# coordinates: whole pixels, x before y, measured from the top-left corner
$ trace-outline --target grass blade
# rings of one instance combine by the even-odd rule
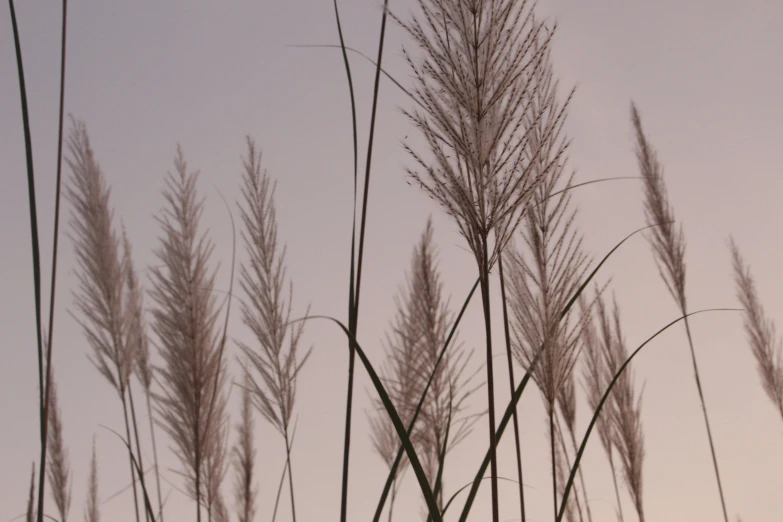
[[[37,521],[42,522],[43,518],[46,455],[47,435],[47,414],[45,405],[44,364],[42,332],[40,255],[35,188],[35,181],[29,115],[19,34],[14,4],[13,0],[9,0],[9,5],[14,41],[20,91],[20,97],[25,145],[26,161],[33,263],[35,313],[38,365],[40,442],[41,446],[40,459],[39,488],[37,506]]]
[[[321,315],[313,315],[306,319],[326,319],[338,325],[348,337],[354,347],[355,352],[364,366],[384,406],[392,421],[405,449],[408,459],[419,483],[420,488],[427,504],[428,510],[433,522],[443,522],[432,490],[411,441],[391,400],[375,370],[359,344],[344,324],[335,318]]]
[[[351,106],[352,120],[354,168],[354,195],[352,219],[352,228],[350,262],[349,303],[349,323],[352,332],[356,332],[353,323],[355,307],[354,301],[355,297],[354,283],[355,279],[355,245],[356,233],[355,229],[358,174],[358,145],[356,107],[351,70],[345,47],[337,0],[333,0],[337,28],[348,82]],[[354,368],[355,364],[355,356],[353,344],[349,344],[349,360],[345,423],[341,496],[341,522],[347,522],[347,504],[349,461],[351,429]]]

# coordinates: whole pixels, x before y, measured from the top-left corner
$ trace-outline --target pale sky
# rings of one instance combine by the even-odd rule
[[[292,44],[337,44],[332,1],[112,3],[74,0],[69,4],[65,111],[85,120],[97,158],[110,185],[117,221],[124,219],[139,268],[149,265],[159,232],[152,216],[163,206],[162,182],[180,142],[190,166],[201,171],[199,189],[207,199],[204,221],[217,245],[218,288],[227,287],[231,242],[229,219],[216,188],[233,201],[237,196],[247,133],[263,148],[263,162],[277,182],[278,219],[295,288],[295,310],[346,318],[352,184],[352,149],[347,84],[338,50],[290,48]],[[578,85],[565,128],[573,140],[568,159],[579,181],[637,174],[629,112],[631,99],[638,104],[648,136],[662,161],[672,203],[687,238],[688,294],[691,309],[737,306],[726,239],[732,233],[753,269],[767,313],[783,322],[780,233],[781,156],[783,74],[778,64],[783,51],[781,2],[712,0],[641,2],[541,0],[538,13],[559,20],[552,60],[563,89]],[[6,9],[0,20],[0,322],[4,345],[0,376],[0,522],[24,512],[31,463],[38,455],[37,383],[30,241],[23,135],[10,17]],[[399,109],[411,103],[393,84],[383,82],[373,162],[359,338],[374,362],[382,361],[381,340],[394,311],[393,299],[428,215],[433,214],[445,288],[456,311],[476,277],[474,263],[454,225],[433,201],[407,182],[404,167],[412,164],[400,142],[420,140]],[[751,522],[778,520],[783,509],[783,423],[764,394],[737,314],[725,313],[694,317],[692,325],[729,513]],[[637,385],[644,383],[643,419],[645,438],[644,497],[648,521],[716,521],[722,517],[683,327],[676,327],[653,342],[633,363]],[[130,521],[133,517],[129,493],[108,499],[127,483],[127,457],[120,442],[100,426],[122,427],[118,398],[88,360],[85,338],[71,315],[74,261],[64,204],[55,326],[54,362],[73,477],[72,519],[82,519],[93,435],[97,437],[103,520]],[[336,520],[339,516],[344,401],[347,352],[343,334],[327,322],[310,322],[304,340],[315,349],[300,378],[294,465],[299,520]],[[32,120],[45,293],[48,297],[57,123],[60,8],[51,2],[16,2]],[[610,276],[622,310],[624,332],[631,350],[678,314],[657,272],[647,243],[640,235],[627,243],[602,270],[602,281]],[[595,260],[643,222],[641,185],[634,180],[588,186],[575,192],[585,244]],[[544,414],[539,393],[531,386],[521,402],[522,438],[529,521],[550,521],[551,496]],[[372,451],[365,415],[371,384],[359,370],[349,498],[351,522],[370,519],[386,475],[383,463]],[[257,520],[269,520],[284,456],[283,440],[257,416],[259,499]],[[595,522],[614,520],[614,494],[606,461],[597,437],[590,442],[583,465]],[[347,43],[375,56],[380,19],[379,1],[344,0],[340,4]],[[487,446],[484,420],[448,460],[446,495],[471,480]],[[374,68],[357,57],[352,63],[358,98],[360,151],[365,151]],[[400,50],[408,42],[400,27],[389,25],[384,66],[406,86],[411,80]],[[395,511],[397,520],[417,519],[423,506],[412,474],[408,473]],[[483,319],[478,299],[469,308],[459,337],[481,355]],[[192,502],[168,485],[167,520],[192,520]],[[181,489],[168,439],[158,432],[165,478]],[[514,486],[501,482],[501,520],[519,517]],[[515,477],[511,437],[500,444],[500,475]],[[471,521],[488,519],[489,483],[483,486]],[[229,330],[234,340],[247,335],[235,313]],[[392,0],[390,8],[404,17],[414,2]],[[494,339],[502,340],[497,287]],[[500,378],[496,388],[501,405],[507,400],[507,382]],[[582,400],[577,421],[583,431],[590,417]],[[624,496],[626,520],[632,519],[630,498]],[[291,517],[285,500],[278,520]],[[224,492],[231,499],[231,478]]]

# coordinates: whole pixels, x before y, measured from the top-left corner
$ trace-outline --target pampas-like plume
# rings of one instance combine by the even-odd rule
[[[583,377],[588,404],[591,411],[596,411],[603,395],[612,377],[609,373],[607,354],[611,353],[611,349],[614,339],[602,300],[598,302],[599,321],[602,327],[600,338],[596,331],[591,308],[582,294],[579,299],[581,315],[585,318],[585,326],[581,333],[582,349],[585,355]],[[614,435],[611,422],[613,402],[611,401],[605,404],[598,418],[596,426],[600,441],[607,457],[612,475],[616,498],[619,522],[624,521],[614,460]]]
[[[642,465],[644,456],[644,440],[641,419],[641,404],[642,392],[636,399],[632,368],[626,368],[618,379],[611,393],[612,405],[610,409],[614,445],[620,457],[625,482],[634,504],[640,522],[644,522]],[[619,308],[615,300],[613,307],[614,338],[606,355],[609,374],[613,376],[629,356],[621,329]],[[609,320],[602,301],[598,301],[603,322]],[[612,326],[603,325],[602,329],[608,329]]]
[[[88,487],[88,496],[86,505],[84,518],[85,522],[100,522],[100,516],[98,490],[98,471],[95,444],[95,440],[93,438],[93,443],[90,473]]]
[[[558,161],[552,169],[549,164],[560,157],[558,141],[545,135],[537,128],[530,133],[530,149],[541,152],[531,159],[532,175],[543,178],[534,191],[534,206],[526,214],[521,234],[527,251],[512,252],[509,274],[510,288],[509,299],[514,337],[513,348],[520,365],[532,371],[532,376],[542,393],[550,419],[550,424],[554,422],[555,408],[558,398],[573,379],[572,374],[579,347],[578,341],[583,321],[572,320],[572,316],[561,318],[562,311],[579,286],[587,267],[587,256],[583,253],[581,236],[575,224],[576,210],[572,209],[570,190],[574,174],[565,175],[565,161]],[[540,74],[540,90],[535,93],[531,104],[546,107],[549,98],[554,96],[556,85],[552,79],[551,67],[546,67]],[[550,428],[550,447],[552,462],[553,496],[557,493],[554,430]],[[565,404],[568,417],[575,416],[575,409]],[[540,349],[542,350],[535,367],[530,368]],[[557,114],[548,114],[554,119]],[[559,191],[561,184],[565,190]]]
[[[47,432],[49,451],[47,458],[47,476],[55,503],[62,522],[66,522],[71,502],[70,467],[63,437],[63,427],[54,375],[51,370],[48,393],[49,397],[48,422],[49,427]]]
[[[255,484],[255,463],[256,451],[254,443],[254,424],[252,406],[251,385],[247,371],[247,364],[244,365],[245,379],[242,394],[240,420],[237,424],[238,440],[234,448],[235,488],[235,496],[238,522],[250,522],[254,519],[257,490]]]
[[[243,224],[242,235],[250,262],[240,266],[241,285],[248,298],[241,306],[243,323],[250,328],[255,341],[254,345],[237,342],[252,367],[250,374],[250,386],[253,392],[253,402],[264,418],[274,426],[284,438],[293,519],[296,520],[293,482],[290,455],[290,427],[295,401],[297,376],[309,355],[309,350],[300,356],[299,345],[305,321],[290,325],[293,284],[289,284],[289,296],[287,302],[284,293],[286,285],[285,248],[278,245],[276,215],[274,203],[274,189],[266,172],[261,165],[261,156],[252,139],[247,137],[248,157],[244,159],[243,186],[242,191],[244,202],[240,209]]]
[[[423,390],[424,382],[422,366],[423,353],[417,349],[419,338],[408,312],[410,297],[404,294],[397,301],[397,311],[391,326],[391,331],[387,332],[384,346],[386,354],[386,360],[380,372],[381,379],[397,411],[404,426],[409,426],[416,404]],[[399,437],[388,414],[379,398],[373,397],[373,409],[369,416],[370,434],[374,450],[390,469],[393,465],[399,448]],[[400,481],[410,463],[404,453],[396,469],[392,485],[388,516],[389,522],[392,520],[393,510]],[[415,445],[416,429],[411,434]]]
[[[413,254],[408,291],[408,318],[413,329],[413,337],[418,340],[416,350],[421,355],[419,371],[414,374],[420,380],[426,379],[435,371],[421,414],[421,420],[415,437],[420,445],[423,466],[430,482],[434,484],[438,472],[443,451],[447,453],[466,437],[476,417],[464,415],[467,400],[476,389],[470,385],[471,377],[464,375],[468,360],[466,352],[452,339],[450,346],[439,365],[435,367],[440,352],[448,337],[449,328],[453,321],[453,316],[449,310],[447,301],[444,297],[437,262],[432,223],[430,219]],[[441,503],[443,489],[441,485],[439,499]],[[419,387],[423,390],[426,380]]]
[[[541,86],[539,70],[547,53],[553,31],[547,33],[543,23],[536,20],[528,3],[511,0],[417,0],[422,15],[406,22],[394,17],[412,38],[421,53],[419,58],[403,51],[416,79],[412,94],[419,108],[404,113],[422,131],[432,157],[427,159],[405,146],[418,165],[418,169],[408,169],[409,175],[454,218],[460,232],[465,238],[479,268],[486,337],[486,357],[492,520],[497,522],[499,518],[495,429],[493,356],[492,351],[489,272],[521,220],[535,188],[557,161],[566,145],[558,140],[565,106],[558,109],[554,95],[543,97],[543,104],[534,105],[530,102]],[[546,141],[559,141],[555,153],[542,162],[530,161],[539,157],[541,150],[530,142],[530,134],[537,129]],[[488,243],[494,232],[494,246]]]
[[[750,267],[745,264],[734,240],[730,238],[730,244],[737,295],[744,310],[743,316],[745,329],[752,352],[756,360],[758,371],[764,390],[783,419],[783,346],[777,337],[773,321],[767,317],[759,300],[754,280],[750,271]]]
[[[155,303],[153,328],[158,337],[159,351],[165,365],[158,369],[162,393],[155,395],[161,425],[173,440],[176,453],[184,469],[187,491],[196,501],[196,521],[201,522],[201,508],[207,477],[207,463],[220,448],[219,442],[225,423],[225,399],[222,385],[225,379],[225,370],[219,347],[220,338],[216,326],[218,309],[213,291],[215,274],[208,265],[214,245],[205,233],[199,233],[199,223],[203,208],[203,200],[198,199],[196,187],[198,172],[188,173],[182,150],[178,147],[174,173],[167,174],[164,196],[167,205],[157,218],[162,230],[161,244],[155,252],[162,265],[150,267],[153,288],[151,294]]]
[[[73,119],[68,141],[69,156],[66,161],[72,172],[71,182],[66,191],[66,196],[72,205],[71,229],[77,265],[76,276],[80,286],[74,294],[75,307],[82,317],[77,319],[92,350],[91,361],[117,392],[122,404],[129,452],[129,462],[136,520],[139,521],[136,484],[131,446],[132,442],[128,412],[127,395],[130,374],[135,361],[134,344],[128,341],[130,315],[126,310],[123,298],[128,268],[120,249],[120,242],[113,225],[113,210],[110,203],[110,190],[92,151],[85,123]]]
[[[465,374],[467,361],[466,353],[453,341],[436,370],[435,364],[448,336],[449,328],[453,320],[444,296],[436,259],[432,222],[428,220],[424,232],[414,250],[406,285],[401,294],[391,336],[387,336],[387,358],[389,362],[384,371],[387,388],[400,413],[404,425],[408,425],[431,373],[433,378],[412,437],[429,482],[434,485],[438,476],[442,474],[441,455],[446,454],[467,436],[476,417],[464,415],[467,400],[476,389]],[[376,416],[370,420],[375,449],[389,466],[394,462],[399,446],[399,439],[379,399],[375,399]],[[438,502],[442,505],[443,489],[442,484],[438,492]]]
[[[632,121],[636,135],[636,154],[645,189],[645,213],[647,224],[653,227],[649,237],[659,272],[682,315],[686,316],[688,311],[685,289],[686,270],[685,265],[685,241],[682,226],[676,229],[673,210],[669,201],[663,177],[663,170],[655,153],[644,134],[639,113],[636,107],[632,102],[631,111]],[[725,522],[729,522],[719,471],[715,447],[712,436],[704,395],[701,384],[695,350],[688,318],[685,316],[684,323],[688,340],[696,385],[700,400],[717,483],[720,500]]]

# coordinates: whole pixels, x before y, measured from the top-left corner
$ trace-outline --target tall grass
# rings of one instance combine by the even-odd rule
[[[122,254],[120,239],[114,227],[114,212],[110,202],[110,191],[92,149],[84,122],[72,120],[72,128],[68,140],[69,157],[65,160],[71,171],[71,182],[65,192],[73,209],[71,223],[72,237],[77,265],[76,275],[79,285],[74,295],[74,305],[80,315],[76,317],[92,350],[91,362],[117,393],[122,407],[126,440],[129,445],[130,476],[132,483],[134,510],[139,521],[138,500],[131,446],[132,442],[129,414],[128,395],[129,380],[134,365],[136,345],[132,342],[130,323],[132,316],[127,309],[124,297],[128,270],[127,258]]]
[[[261,164],[261,158],[253,141],[248,138],[248,153],[244,166],[242,195],[245,200],[240,208],[243,226],[242,235],[250,261],[240,268],[241,285],[247,296],[247,301],[243,301],[241,310],[243,322],[252,332],[255,344],[238,343],[249,363],[252,373],[248,373],[253,403],[262,415],[283,437],[285,448],[292,516],[296,521],[296,513],[293,474],[291,463],[291,425],[294,409],[298,375],[312,350],[301,353],[300,342],[305,322],[291,325],[293,284],[287,281],[285,262],[285,249],[278,244],[276,213],[274,202],[274,187]],[[288,299],[284,293],[288,285]]]
[[[644,451],[640,398],[628,366],[635,355],[663,331],[682,320],[687,332],[725,517],[725,506],[690,331],[685,294],[684,238],[676,228],[658,164],[633,107],[639,163],[645,185],[647,222],[661,274],[682,314],[629,354],[625,346],[617,304],[611,317],[599,293],[597,304],[600,332],[596,332],[593,308],[581,294],[607,259],[631,234],[589,271],[572,205],[573,174],[566,173],[564,117],[573,92],[560,104],[549,50],[555,29],[536,18],[532,4],[507,0],[417,0],[418,14],[405,21],[383,7],[364,180],[359,198],[358,142],[353,84],[336,2],[335,11],[352,102],[354,154],[354,200],[347,327],[335,319],[348,338],[349,351],[340,517],[347,520],[353,389],[356,357],[369,376],[375,393],[370,427],[373,446],[390,473],[373,517],[378,521],[390,491],[389,522],[405,470],[412,469],[425,502],[427,521],[440,522],[459,493],[469,491],[458,520],[466,521],[488,467],[493,520],[499,521],[498,443],[513,418],[521,519],[526,520],[517,404],[531,378],[542,392],[548,416],[554,520],[593,522],[590,501],[580,463],[592,430],[596,426],[613,475],[617,506],[621,510],[614,458],[616,454],[639,520],[644,521],[642,466]],[[244,366],[237,441],[229,455],[226,347],[229,306],[221,335],[212,242],[200,223],[204,202],[197,190],[198,173],[189,171],[181,148],[165,181],[164,207],[156,218],[161,230],[157,265],[151,267],[152,331],[163,365],[155,368],[150,359],[143,286],[136,276],[128,236],[116,233],[109,188],[92,151],[84,122],[74,120],[68,144],[71,179],[65,194],[72,207],[72,238],[76,256],[75,315],[91,349],[90,360],[119,396],[123,410],[135,514],[139,522],[137,476],[148,521],[164,518],[153,413],[173,444],[188,495],[195,501],[196,521],[229,522],[231,510],[241,522],[257,520],[259,476],[267,467],[257,467],[253,406],[282,436],[292,520],[297,518],[292,462],[293,424],[298,378],[311,350],[301,349],[305,320],[292,321],[293,286],[287,278],[285,249],[278,237],[273,183],[262,167],[260,151],[249,137],[242,178],[241,233],[248,261],[240,265],[241,315],[253,341],[236,341]],[[479,278],[456,316],[451,313],[439,273],[432,224],[428,221],[414,252],[387,341],[387,363],[379,377],[357,337],[370,178],[386,22],[391,15],[414,43],[404,54],[413,73],[413,107],[404,113],[423,134],[426,154],[405,146],[417,166],[407,172],[453,219],[476,261]],[[48,339],[43,339],[40,304],[40,274],[31,143],[18,32],[11,2],[23,110],[33,242],[42,442],[37,510],[34,463],[25,518],[43,520],[44,469],[61,522],[69,516],[71,479],[55,385],[50,372],[58,222],[56,218]],[[468,414],[468,400],[478,388],[469,369],[470,352],[454,338],[476,286],[482,291],[489,444],[474,481],[446,497],[448,453],[467,436],[478,415]],[[761,310],[750,275],[732,242],[735,275],[753,352],[766,390],[783,415],[781,366],[772,326]],[[491,270],[498,262],[511,397],[497,423],[491,326]],[[158,503],[156,517],[146,484],[130,379],[132,373],[142,382],[150,424]],[[592,418],[580,443],[577,439],[577,393],[574,371],[580,349],[586,353],[584,380]],[[94,442],[84,520],[99,521],[97,463]],[[231,465],[235,474],[232,502],[224,493],[223,483]],[[523,244],[505,251],[518,229]],[[524,368],[524,377],[515,383],[514,362]],[[65,10],[61,84],[64,76]],[[570,496],[578,473],[581,488]],[[582,313],[571,312],[578,299]]]
[[[162,393],[156,396],[162,426],[174,443],[175,453],[182,466],[188,494],[196,501],[196,521],[201,522],[202,503],[206,502],[207,516],[212,519],[212,505],[216,499],[215,482],[219,483],[224,473],[221,469],[226,417],[223,387],[226,377],[224,361],[221,357],[219,332],[216,324],[219,312],[213,291],[215,274],[209,262],[214,246],[209,238],[199,227],[204,201],[198,197],[196,184],[199,173],[188,171],[182,149],[178,148],[175,160],[175,172],[167,174],[164,195],[166,205],[157,218],[163,232],[160,245],[155,252],[160,264],[150,268],[153,283],[152,298],[155,303],[153,328],[159,340],[159,351],[165,365],[158,370]]]
[[[648,224],[659,224],[650,233],[650,242],[660,275],[683,316],[689,315],[685,289],[686,268],[685,263],[685,240],[682,226],[676,227],[672,205],[671,207],[663,177],[663,169],[643,130],[639,112],[633,103],[631,109],[631,117],[636,137],[636,153],[640,172],[643,178],[645,198],[644,207]],[[729,522],[716,452],[709,420],[690,324],[686,316],[684,323],[693,369],[696,387],[700,401],[718,489],[719,498],[725,522]]]
[[[492,521],[499,521],[497,472],[494,374],[491,327],[490,271],[519,223],[535,188],[557,160],[558,154],[538,172],[533,173],[531,160],[542,152],[528,146],[528,133],[538,128],[542,114],[553,106],[553,99],[548,99],[543,107],[532,108],[528,102],[539,86],[534,72],[540,67],[550,40],[548,35],[540,41],[543,24],[535,20],[528,3],[505,0],[494,2],[475,2],[418,0],[417,5],[422,14],[407,21],[397,19],[418,48],[420,56],[404,51],[415,81],[412,93],[420,108],[405,113],[423,135],[432,160],[405,146],[419,167],[408,172],[427,194],[440,204],[455,221],[478,266],[485,325],[487,396],[491,478]],[[542,132],[547,138],[557,134],[560,118],[545,121]]]

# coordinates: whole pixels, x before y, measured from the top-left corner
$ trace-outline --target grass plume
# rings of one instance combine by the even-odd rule
[[[636,106],[632,103],[631,116],[636,136],[636,154],[644,185],[645,202],[644,206],[647,225],[657,225],[652,228],[649,238],[660,275],[683,316],[687,316],[688,309],[685,288],[686,271],[685,260],[685,241],[682,226],[676,227],[673,209],[669,201],[663,177],[663,169],[643,130],[640,116]],[[729,522],[714,443],[711,430],[689,321],[687,317],[684,321],[693,368],[696,387],[700,400],[708,438],[724,521]]]
[[[77,319],[91,348],[90,360],[116,391],[122,404],[127,442],[132,442],[128,412],[127,389],[135,358],[134,344],[129,341],[129,321],[132,315],[127,313],[123,297],[128,268],[126,260],[122,255],[120,241],[113,224],[113,209],[110,202],[110,191],[90,144],[85,123],[72,118],[72,125],[67,144],[70,157],[65,159],[72,173],[71,182],[66,189],[66,196],[72,206],[71,227],[77,267],[76,274],[79,289],[74,292],[74,304],[79,315]],[[136,484],[132,452],[129,448],[129,463],[135,513],[137,522],[139,517]]]
[[[409,174],[455,221],[475,258],[480,276],[486,339],[486,365],[492,520],[499,521],[495,421],[494,378],[492,347],[489,272],[521,220],[534,189],[557,160],[558,152],[534,172],[533,161],[542,151],[531,146],[529,135],[537,128],[548,139],[558,136],[564,110],[557,108],[554,97],[546,97],[544,105],[533,105],[530,101],[541,86],[538,72],[551,40],[552,31],[540,38],[545,25],[536,20],[528,3],[509,0],[464,2],[460,0],[417,0],[421,15],[407,22],[395,18],[412,39],[420,52],[419,57],[403,50],[414,76],[414,86],[410,91],[419,108],[404,113],[422,133],[432,158],[427,159],[405,144],[406,149],[418,165],[418,169],[408,169]],[[542,118],[550,110],[556,118]],[[559,153],[566,147],[559,143]]]
[[[641,421],[641,406],[642,392],[636,397],[633,373],[631,368],[626,368],[617,381],[611,395],[612,402],[609,411],[613,433],[613,441],[621,462],[624,480],[632,499],[640,522],[644,522],[642,465],[644,457],[644,439]],[[614,375],[622,363],[628,359],[628,352],[621,328],[619,308],[615,300],[613,307],[614,337],[606,354],[609,374]],[[600,296],[599,305],[603,322],[609,320]],[[609,325],[602,325],[602,329],[611,329]]]
[[[296,520],[293,475],[290,456],[291,433],[290,428],[295,402],[297,376],[310,354],[309,350],[301,355],[299,347],[305,321],[290,325],[293,285],[289,283],[289,295],[287,301],[284,293],[286,285],[285,248],[278,245],[276,213],[274,203],[274,187],[261,164],[261,155],[252,140],[247,137],[248,155],[244,160],[242,183],[243,203],[240,207],[243,228],[241,234],[250,260],[240,266],[240,283],[247,296],[241,307],[243,323],[251,330],[254,341],[253,345],[242,342],[237,343],[249,361],[250,386],[253,392],[253,403],[262,415],[284,438],[293,519]]]
[[[209,264],[214,245],[205,233],[199,233],[199,224],[203,208],[203,199],[198,198],[196,185],[199,172],[188,172],[182,149],[178,147],[175,163],[175,173],[168,172],[164,194],[166,205],[157,218],[162,230],[160,244],[155,253],[162,264],[150,268],[153,286],[151,295],[155,303],[153,328],[158,337],[159,351],[165,365],[158,369],[162,392],[156,395],[158,412],[162,426],[174,442],[176,454],[184,469],[188,494],[196,500],[196,521],[201,522],[201,507],[207,482],[207,464],[220,450],[220,438],[225,422],[225,400],[221,384],[226,376],[219,349],[219,335],[216,325],[219,310],[213,293],[215,274]]]
[[[777,335],[773,321],[767,317],[758,297],[756,286],[748,265],[746,265],[734,240],[730,238],[730,245],[737,296],[744,310],[743,315],[743,323],[750,347],[756,362],[763,389],[783,419],[783,348]]]

